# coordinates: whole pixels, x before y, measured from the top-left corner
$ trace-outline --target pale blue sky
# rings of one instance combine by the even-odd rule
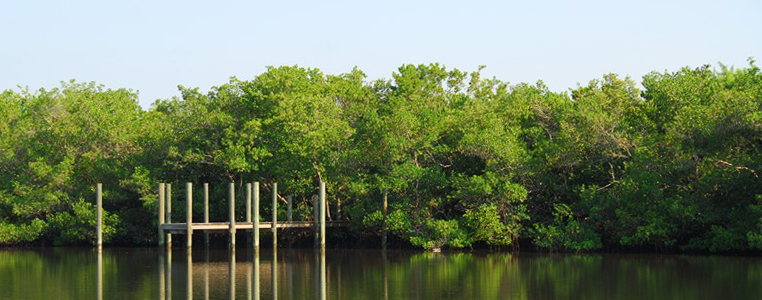
[[[329,74],[348,72],[356,65],[371,78],[388,78],[401,64],[439,62],[450,68],[472,71],[480,65],[488,65],[483,73],[512,83],[544,81],[553,91],[563,91],[609,72],[632,76],[637,81],[647,72],[720,62],[744,68],[749,56],[762,60],[762,0],[691,1],[371,1],[119,1],[20,1],[0,0],[0,91],[25,85],[33,89],[58,87],[61,80],[95,81],[113,88],[126,87],[139,91],[141,105],[147,109],[155,99],[177,96],[177,84],[203,89],[226,82],[231,75],[248,80],[263,72],[268,65],[295,65],[318,68]]]

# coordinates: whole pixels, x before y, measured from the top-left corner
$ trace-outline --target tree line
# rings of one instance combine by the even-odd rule
[[[319,181],[328,183],[329,218],[351,220],[350,238],[378,234],[383,225],[399,244],[423,248],[505,247],[514,249],[521,245],[552,251],[639,251],[752,252],[762,250],[762,72],[751,58],[748,67],[737,69],[722,65],[649,73],[640,83],[611,73],[565,92],[551,92],[542,82],[514,84],[481,76],[481,69],[469,73],[437,64],[401,66],[389,79],[369,80],[359,68],[338,76],[296,66],[271,67],[250,81],[235,79],[206,91],[179,86],[181,96],[154,102],[147,112],[139,106],[137,93],[128,89],[110,89],[94,83],[64,82],[60,88],[5,90],[0,97],[0,245],[44,244],[65,245],[93,243],[95,232],[94,186],[104,183],[105,240],[119,245],[155,244],[158,182],[211,183],[212,220],[226,220],[227,183],[263,182],[263,191],[277,181],[280,193],[294,196],[296,218],[311,219],[311,198]],[[390,210],[385,224],[382,220],[381,199],[386,193]],[[174,215],[183,219],[185,201],[175,201]],[[269,205],[262,205],[262,216],[269,216]],[[202,204],[192,210],[201,218]]]

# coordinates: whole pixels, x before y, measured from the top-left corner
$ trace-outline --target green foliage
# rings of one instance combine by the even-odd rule
[[[95,206],[90,203],[79,201],[73,204],[71,212],[67,211],[58,212],[48,218],[48,234],[52,236],[53,245],[91,244],[93,246],[96,242],[96,230],[97,214]],[[104,243],[109,243],[117,233],[117,229],[121,223],[119,217],[104,210],[103,215],[103,230],[102,234]]]
[[[316,69],[295,66],[271,67],[248,82],[234,78],[203,93],[197,88],[179,87],[180,97],[156,101],[148,112],[137,106],[137,94],[127,89],[110,90],[92,83],[67,82],[55,89],[4,91],[0,95],[0,244],[39,242],[61,244],[93,243],[92,202],[96,182],[103,182],[109,240],[114,243],[154,244],[158,182],[210,184],[210,199],[225,199],[229,181],[241,190],[245,182],[260,181],[265,194],[277,180],[281,195],[293,195],[298,218],[311,218],[311,198],[319,181],[327,181],[329,219],[351,219],[355,231],[376,232],[382,225],[381,198],[388,194],[389,214],[384,226],[392,235],[417,247],[515,246],[521,239],[552,251],[590,251],[608,248],[729,252],[762,250],[762,137],[762,74],[752,59],[748,68],[709,67],[648,74],[641,79],[642,89],[631,79],[609,74],[563,93],[552,92],[541,82],[512,84],[481,76],[482,67],[470,73],[436,64],[402,66],[387,80],[366,81],[366,75],[356,68],[345,74],[327,75]],[[211,220],[225,220],[227,208],[222,201],[211,201]],[[176,192],[174,218],[184,218],[184,204]],[[269,216],[269,206],[262,204],[262,216]],[[195,219],[201,218],[201,209],[194,209]]]
[[[28,224],[11,224],[3,222],[0,222],[0,245],[13,245],[29,243],[38,239],[44,231],[47,225],[43,220],[35,219]]]
[[[539,247],[553,251],[561,250],[580,251],[600,250],[601,246],[601,241],[597,233],[587,224],[578,220],[573,214],[571,208],[564,204],[557,204],[554,208],[554,221],[550,224],[534,224],[532,232],[532,239],[534,244]]]

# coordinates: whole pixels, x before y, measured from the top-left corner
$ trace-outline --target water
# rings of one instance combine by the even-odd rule
[[[241,249],[235,251],[194,249],[191,254],[179,249],[168,253],[157,249],[104,249],[101,255],[92,249],[46,248],[42,249],[0,249],[0,299],[190,299],[244,299],[548,299],[762,299],[762,257],[622,255],[565,255],[486,253],[428,253],[412,251],[329,250],[324,253],[311,250],[263,250],[258,253]]]

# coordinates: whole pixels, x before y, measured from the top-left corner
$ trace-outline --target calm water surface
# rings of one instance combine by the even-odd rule
[[[104,249],[101,255],[91,249],[47,248],[43,249],[0,249],[0,299],[286,299],[597,299],[762,299],[762,257],[667,256],[647,255],[558,255],[487,253],[429,253],[405,251],[329,250],[323,253],[311,250],[263,250],[258,253],[241,249],[236,251],[195,249],[189,254],[186,250],[162,251],[155,249]]]

